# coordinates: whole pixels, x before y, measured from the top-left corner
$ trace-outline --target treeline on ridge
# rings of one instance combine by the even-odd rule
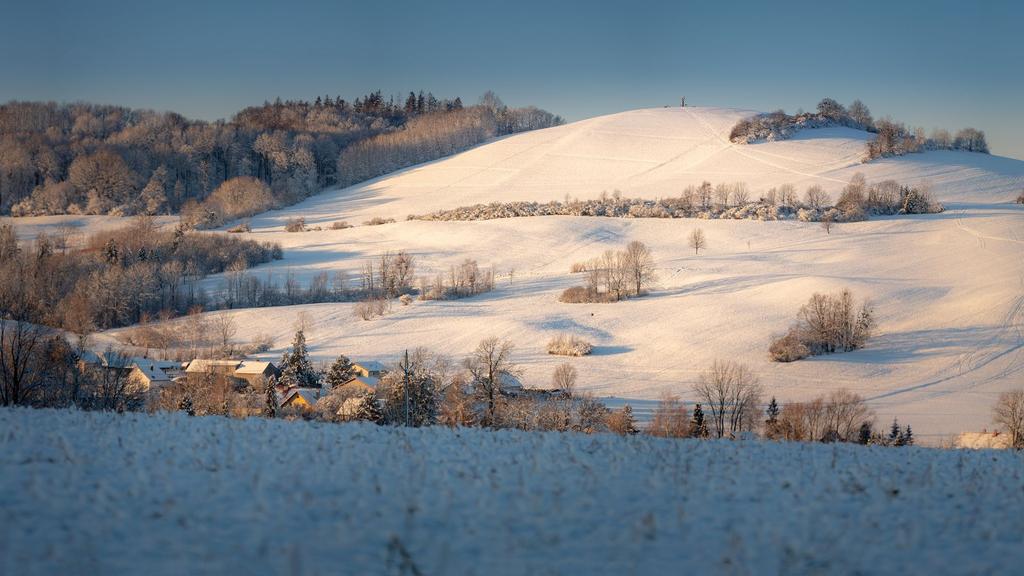
[[[0,214],[25,215],[62,214],[160,214],[187,211],[205,216],[194,218],[201,224],[231,215],[231,211],[212,211],[204,202],[224,183],[239,177],[249,177],[267,185],[270,204],[260,210],[293,203],[325,187],[352,184],[402,167],[456,152],[495,136],[558,124],[561,118],[535,108],[508,108],[490,91],[474,106],[463,106],[461,99],[440,100],[429,94],[410,92],[403,105],[377,91],[350,102],[340,98],[318,98],[313,102],[279,100],[239,111],[230,121],[210,122],[186,119],[180,114],[85,103],[11,102],[0,106]]]
[[[791,116],[781,110],[742,119],[731,129],[730,138],[732,142],[747,143],[788,139],[798,131],[804,129],[843,126],[867,131],[877,135],[866,144],[865,160],[931,150],[959,150],[989,154],[984,132],[970,127],[959,130],[954,136],[944,129],[935,129],[927,137],[923,128],[910,129],[902,123],[887,118],[875,120],[867,107],[859,100],[855,100],[847,107],[830,98],[824,98],[818,103],[816,112],[800,112]]]

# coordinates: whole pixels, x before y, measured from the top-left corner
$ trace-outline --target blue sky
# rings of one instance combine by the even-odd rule
[[[0,99],[84,100],[174,111],[211,120],[274,97],[311,99],[325,93],[351,98],[375,89],[398,95],[420,88],[473,102],[484,90],[493,89],[510,105],[536,104],[572,120],[629,109],[674,104],[683,93],[690,103],[764,110],[810,108],[825,95],[846,103],[860,97],[877,117],[887,115],[914,126],[956,128],[970,125],[985,130],[994,153],[1024,159],[1024,74],[1024,46],[1019,35],[1024,16],[1024,2],[889,1],[795,2],[634,1],[630,2],[507,1],[367,2],[160,2],[38,0],[6,3],[0,31]]]

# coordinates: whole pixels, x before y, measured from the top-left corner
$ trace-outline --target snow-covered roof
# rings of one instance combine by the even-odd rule
[[[306,401],[310,406],[315,405],[319,397],[320,390],[315,388],[301,388],[292,386],[281,397],[280,404],[283,405],[292,400],[297,395]]]
[[[373,389],[377,389],[381,378],[369,376],[355,376],[343,385],[347,386],[353,384],[361,385]]]
[[[186,372],[192,373],[199,372],[204,372],[210,369],[222,369],[234,370],[242,363],[237,360],[220,360],[196,359],[189,362]]]
[[[385,371],[385,367],[384,363],[377,361],[371,360],[363,361],[355,362],[354,366],[361,368],[369,372],[381,372]]]
[[[256,375],[265,373],[268,368],[272,366],[272,362],[242,361],[240,365],[235,370],[235,374],[252,374]]]
[[[152,362],[144,362],[134,362],[134,368],[138,370],[149,382],[170,382],[170,379],[161,367]]]

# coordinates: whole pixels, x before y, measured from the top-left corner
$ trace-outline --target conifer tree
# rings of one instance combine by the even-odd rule
[[[893,446],[898,446],[902,435],[900,427],[896,418],[894,418],[890,431],[888,438],[888,445]]]
[[[290,352],[285,352],[281,360],[282,370],[281,382],[285,384],[303,387],[319,387],[319,377],[309,360],[304,333],[301,329],[296,332]]]
[[[272,376],[267,382],[265,390],[264,389],[265,402],[263,410],[263,415],[268,418],[275,418],[277,409],[276,388],[277,380]]]
[[[110,238],[106,244],[104,251],[106,259],[108,263],[113,264],[117,263],[119,258],[119,251],[116,243],[114,239]]]
[[[325,378],[325,384],[330,389],[334,389],[345,384],[353,378],[354,374],[354,367],[349,358],[341,354],[331,366]]]
[[[871,423],[866,421],[867,422],[863,422],[859,430],[858,439],[858,443],[864,445],[870,444],[873,436],[872,427]]]
[[[905,427],[900,439],[900,446],[910,446],[914,444],[913,434],[912,433],[911,427],[909,424]]]
[[[635,419],[631,405],[627,404],[622,409],[622,415],[625,433],[628,435],[636,435],[639,431],[635,424]]]
[[[371,422],[378,424],[382,423],[383,419],[383,414],[378,402],[377,396],[375,392],[370,391],[363,396],[357,409],[354,416],[356,420]]]
[[[185,394],[181,399],[179,403],[178,410],[186,412],[190,416],[195,416],[195,412],[193,402],[190,394]]]
[[[708,435],[708,431],[703,412],[700,403],[697,403],[694,408],[690,425],[690,437],[699,438],[706,438]]]

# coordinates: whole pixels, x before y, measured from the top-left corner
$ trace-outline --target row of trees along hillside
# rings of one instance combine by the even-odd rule
[[[901,155],[931,150],[957,150],[989,154],[989,150],[984,132],[970,127],[964,128],[953,134],[944,129],[935,129],[927,136],[923,128],[908,128],[905,124],[888,118],[874,119],[868,107],[859,100],[854,100],[849,106],[845,106],[830,98],[824,98],[818,104],[815,112],[798,111],[795,115],[788,115],[782,110],[741,119],[731,130],[730,140],[739,143],[748,143],[789,139],[799,130],[806,129],[840,126],[863,130],[876,134],[866,145],[865,160]]]
[[[461,99],[439,100],[430,93],[410,93],[404,100],[386,99],[379,90],[351,102],[330,96],[312,101],[277,101],[242,110],[229,121],[210,122],[186,119],[180,114],[85,103],[11,102],[0,106],[0,214],[25,215],[62,214],[156,214],[186,212],[196,214],[196,224],[209,224],[244,215],[254,209],[251,201],[241,209],[222,200],[208,204],[207,199],[223,184],[241,176],[262,185],[257,211],[295,202],[325,187],[352,184],[399,168],[457,152],[495,136],[560,124],[562,119],[538,108],[508,108],[490,91],[474,106],[464,106]]]

